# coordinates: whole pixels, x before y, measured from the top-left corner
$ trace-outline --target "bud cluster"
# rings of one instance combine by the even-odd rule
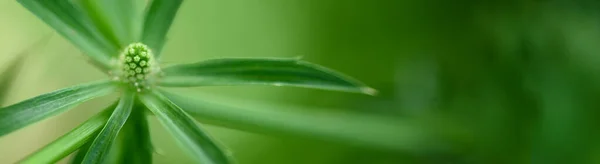
[[[126,47],[119,57],[119,67],[118,74],[115,78],[120,80],[133,86],[139,92],[145,89],[150,89],[151,83],[150,79],[159,71],[158,66],[155,62],[154,56],[150,49],[145,45],[141,43],[133,43]]]

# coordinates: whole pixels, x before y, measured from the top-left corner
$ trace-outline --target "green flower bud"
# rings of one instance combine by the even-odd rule
[[[133,87],[139,92],[145,89],[150,89],[152,77],[159,72],[158,66],[154,60],[154,56],[149,47],[141,43],[132,43],[125,48],[121,54],[119,60],[119,68],[117,77],[115,78],[129,84]]]

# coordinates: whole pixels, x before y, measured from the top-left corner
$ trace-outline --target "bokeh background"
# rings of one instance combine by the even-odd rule
[[[374,96],[307,89],[256,86],[242,87],[218,87],[170,90],[206,100],[257,110],[278,110],[300,112],[318,119],[339,119],[349,115],[358,116],[357,123],[351,120],[335,121],[363,128],[365,133],[350,140],[340,141],[336,138],[316,137],[310,134],[298,135],[262,133],[260,129],[237,130],[210,125],[204,125],[222,144],[228,147],[240,164],[388,164],[411,163],[437,164],[572,163],[600,163],[600,100],[600,2],[584,0],[500,0],[496,1],[456,0],[189,0],[184,2],[170,32],[161,63],[165,65],[223,57],[297,57],[335,69],[354,77],[379,90],[379,94]],[[34,48],[11,89],[5,106],[40,94],[76,84],[106,78],[104,74],[93,68],[76,48],[58,34],[54,34],[47,45]],[[0,138],[0,163],[13,163],[72,129],[116,99],[114,95],[87,102],[67,112]],[[39,39],[55,32],[14,1],[0,1],[0,70],[4,69],[17,55]],[[154,163],[191,163],[168,134],[152,116],[150,121],[153,142],[157,149]],[[365,124],[376,122],[394,122],[385,127],[399,128],[407,137],[374,136],[387,140],[379,145],[360,140],[364,136],[386,134],[382,129],[359,125],[366,120]],[[310,123],[312,117],[303,117]]]

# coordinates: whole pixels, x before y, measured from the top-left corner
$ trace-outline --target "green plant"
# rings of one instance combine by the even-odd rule
[[[166,34],[183,0],[152,0],[146,5],[144,1],[126,0],[81,0],[77,1],[59,0],[18,0],[22,5],[84,52],[90,59],[91,63],[107,74],[110,80],[78,85],[41,95],[0,109],[0,137],[36,122],[63,112],[83,102],[115,92],[121,93],[120,100],[50,144],[24,159],[22,163],[52,163],[79,149],[79,153],[74,158],[73,163],[104,163],[108,160],[126,163],[151,163],[152,149],[145,112],[150,111],[168,130],[197,162],[221,164],[232,162],[228,155],[196,123],[187,113],[199,114],[202,118],[202,110],[193,109],[182,109],[176,101],[183,102],[182,97],[162,90],[161,87],[184,87],[230,85],[259,85],[292,86],[372,94],[376,91],[353,79],[329,69],[297,59],[274,59],[270,58],[256,59],[217,59],[188,64],[174,65],[161,70],[159,61]],[[239,115],[224,113],[211,113],[209,109],[207,115],[215,121],[224,121],[239,120]],[[117,146],[128,155],[116,155],[110,154],[118,135],[127,143]],[[290,127],[302,130],[306,127]],[[335,134],[323,133],[330,136]],[[266,127],[270,124],[267,120]]]
[[[19,73],[22,68],[26,58],[31,54],[32,54],[31,50],[37,50],[31,48],[36,47],[38,48],[41,47],[49,41],[51,35],[48,35],[29,47],[29,49],[18,53],[16,59],[13,59],[10,63],[0,75],[3,75],[0,79],[0,107],[4,102],[7,97],[10,88],[13,84]]]

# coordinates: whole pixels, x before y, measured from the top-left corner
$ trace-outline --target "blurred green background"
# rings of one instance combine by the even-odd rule
[[[247,87],[214,87],[172,90],[212,101],[260,110],[264,108],[310,112],[332,112],[326,118],[335,120],[338,114],[359,114],[376,120],[397,119],[391,127],[406,128],[405,133],[428,134],[424,137],[392,138],[399,146],[371,145],[317,137],[254,133],[208,125],[204,126],[223,144],[228,147],[240,164],[388,164],[407,163],[442,164],[567,163],[600,163],[600,134],[597,129],[600,124],[600,15],[600,2],[583,0],[524,0],[486,1],[464,0],[212,0],[189,0],[184,2],[169,34],[162,61],[163,65],[223,57],[297,57],[335,69],[361,80],[380,91],[379,95],[375,96],[296,88],[255,86]],[[4,105],[12,104],[43,93],[80,83],[107,78],[103,74],[85,62],[86,58],[73,45],[55,33],[48,45],[39,48],[28,58]],[[72,129],[111,102],[115,97],[110,96],[85,103],[65,113],[0,138],[0,163],[13,163]],[[54,31],[14,1],[0,1],[0,70],[4,68],[18,54],[40,38]],[[157,150],[154,163],[190,163],[168,133],[151,117],[152,138]],[[366,132],[384,129],[367,129]],[[325,117],[315,114],[315,118]]]

